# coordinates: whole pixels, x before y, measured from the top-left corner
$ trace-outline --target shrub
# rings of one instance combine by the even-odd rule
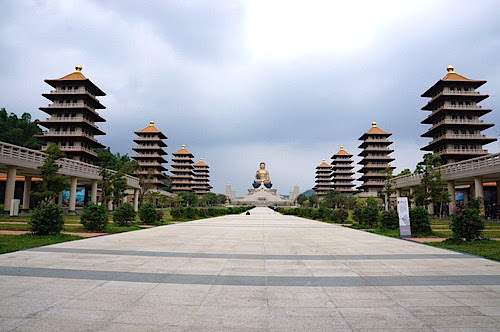
[[[484,228],[484,221],[480,215],[479,205],[475,202],[470,202],[472,203],[468,204],[461,210],[451,216],[451,229],[453,233],[453,238],[465,239],[465,241],[469,241],[474,240],[480,238],[481,232]]]
[[[140,209],[139,210],[139,217],[142,222],[150,225],[162,220],[158,218],[158,215],[154,204],[150,203],[145,203],[147,204],[142,205]]]
[[[380,216],[380,226],[381,228],[392,229],[398,229],[399,227],[399,218],[397,213],[394,209],[390,211],[384,211]]]
[[[345,223],[348,218],[349,215],[347,210],[345,209],[336,209],[332,211],[332,220],[333,218],[336,223]]]
[[[161,210],[157,210],[156,212],[157,216],[157,222],[161,223],[162,221],[163,223],[163,218],[164,214]]]
[[[183,216],[183,211],[185,211],[181,208],[177,207],[178,208],[174,208],[170,209],[170,215],[171,215],[173,219],[178,220],[176,219],[181,219]]]
[[[363,207],[357,204],[354,209],[353,212],[353,220],[357,222],[358,224],[362,224],[363,218]]]
[[[32,232],[37,235],[45,235],[56,234],[60,233],[63,228],[64,222],[62,214],[63,214],[63,209],[59,206],[55,204],[51,203],[41,203],[34,211],[30,218],[29,224]]]
[[[422,235],[431,234],[432,230],[430,226],[429,214],[424,207],[418,207],[410,209],[410,219],[411,229],[412,235]]]
[[[95,231],[104,231],[108,223],[108,214],[106,209],[104,205],[100,205],[89,203],[84,206],[80,221],[83,226],[86,230]]]
[[[379,212],[378,207],[368,205],[367,207],[363,208],[362,213],[362,223],[360,224],[367,225],[368,227],[372,227],[376,226],[379,219]]]
[[[187,207],[185,208],[184,209],[184,213],[186,218],[189,219],[195,219],[197,214],[196,212],[197,212],[195,208],[191,207]]]
[[[113,220],[117,225],[121,226],[125,226],[128,222],[135,221],[136,216],[136,212],[134,210],[133,206],[130,204],[124,204],[120,206],[119,206],[115,212],[113,214]]]

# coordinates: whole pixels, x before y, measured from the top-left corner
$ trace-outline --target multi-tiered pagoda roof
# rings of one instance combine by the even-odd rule
[[[132,149],[138,154],[131,157],[139,163],[139,169],[135,174],[146,182],[151,184],[153,188],[159,190],[164,186],[164,181],[167,177],[163,172],[167,170],[162,164],[167,163],[164,157],[168,153],[163,150],[167,145],[163,140],[167,138],[162,132],[155,127],[154,121],[150,121],[149,126],[135,133],[138,137],[134,141],[138,145]]]
[[[193,172],[194,171],[192,188],[195,193],[201,196],[209,192],[212,188],[209,183],[209,167],[204,161],[202,157],[198,162],[192,166],[194,166]]]
[[[332,169],[331,167],[324,158],[321,163],[316,167],[316,173],[315,180],[316,184],[313,189],[318,197],[324,196],[333,189],[332,178],[331,179],[332,173]]]
[[[377,127],[376,122],[373,122],[370,130],[362,135],[359,140],[364,141],[360,144],[359,148],[363,149],[359,155],[363,158],[358,164],[362,165],[362,167],[359,171],[363,175],[358,179],[363,182],[359,187],[361,189],[366,192],[371,192],[375,194],[383,187],[388,176],[385,170],[389,168],[394,169],[390,164],[394,159],[388,155],[394,151],[388,147],[393,143],[388,139],[392,134]]]
[[[193,192],[192,188],[194,172],[193,160],[194,156],[187,150],[185,145],[182,145],[181,149],[174,153],[173,154],[172,163],[171,167],[173,167],[171,171],[173,175],[171,176],[172,192]]]
[[[353,163],[352,157],[353,155],[349,153],[344,150],[343,146],[340,146],[340,150],[332,156],[332,167],[333,189],[334,190],[344,193],[352,193],[356,191],[351,188],[355,185],[352,183],[354,172],[351,170],[355,167],[351,164]]]
[[[58,79],[48,79],[44,81],[55,89],[41,95],[53,102],[45,107],[38,108],[51,116],[43,121],[39,121],[39,124],[49,129],[41,135],[35,135],[46,143],[42,150],[46,149],[49,144],[57,144],[68,158],[91,163],[96,162],[98,158],[95,149],[105,147],[94,136],[106,134],[95,123],[106,122],[96,110],[105,108],[96,97],[107,95],[91,81],[82,74],[82,67],[77,65],[74,72]]]
[[[421,110],[432,112],[420,123],[433,125],[421,136],[433,138],[431,142],[420,150],[431,151],[441,157],[441,163],[443,164],[481,156],[488,154],[487,150],[483,149],[483,145],[496,141],[496,138],[488,138],[480,132],[494,126],[493,123],[484,122],[480,117],[492,111],[491,109],[485,109],[477,104],[489,96],[475,90],[487,82],[483,80],[472,80],[456,73],[451,65],[447,67],[448,74],[421,95],[431,99]]]

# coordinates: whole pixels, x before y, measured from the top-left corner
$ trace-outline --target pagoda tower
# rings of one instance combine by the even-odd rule
[[[174,193],[183,192],[192,192],[193,178],[194,174],[193,170],[194,168],[192,159],[194,156],[187,150],[185,145],[182,145],[181,149],[173,154],[172,163],[172,169],[171,171],[173,175],[171,177],[172,190]]]
[[[336,154],[332,156],[332,167],[333,189],[342,193],[352,193],[356,191],[351,188],[355,185],[352,183],[354,172],[351,170],[355,167],[351,164],[353,163],[352,157],[353,155],[349,153],[344,150],[343,146],[340,146],[340,150]]]
[[[363,141],[359,147],[364,150],[358,155],[363,158],[358,164],[362,165],[362,167],[359,171],[363,175],[358,179],[364,183],[358,187],[372,196],[377,196],[377,192],[384,187],[387,176],[386,169],[395,169],[390,164],[390,162],[395,160],[388,155],[393,152],[389,147],[392,143],[389,138],[393,133],[386,132],[377,127],[376,122],[372,122],[372,128],[358,139]]]
[[[481,156],[488,154],[487,150],[483,150],[483,145],[496,141],[496,138],[488,138],[480,132],[495,125],[491,123],[486,123],[479,118],[492,110],[483,108],[477,104],[490,96],[481,93],[475,90],[487,82],[483,80],[472,80],[455,73],[453,66],[449,65],[447,69],[448,73],[425,92],[421,95],[432,99],[421,109],[432,112],[420,123],[433,125],[421,137],[432,137],[432,141],[420,150],[430,151],[440,156],[442,164],[450,163]]]
[[[105,108],[96,97],[106,95],[103,91],[82,74],[82,65],[77,65],[74,72],[58,79],[46,79],[45,82],[55,89],[41,95],[53,102],[45,107],[39,107],[40,110],[50,115],[48,119],[37,122],[48,129],[41,135],[34,135],[45,143],[41,151],[46,150],[49,144],[56,144],[68,158],[94,164],[99,159],[95,148],[105,148],[94,136],[106,134],[95,124],[106,121],[95,110]]]
[[[197,195],[202,196],[206,193],[210,192],[212,188],[209,183],[209,167],[203,160],[201,157],[198,163],[194,164],[194,172],[192,188]]]
[[[316,184],[313,189],[318,197],[321,197],[325,195],[333,189],[332,180],[331,178],[332,172],[331,166],[327,163],[325,159],[323,159],[320,165],[316,166],[316,181],[315,179]]]
[[[134,141],[138,145],[132,149],[138,154],[131,157],[139,163],[139,169],[135,174],[144,181],[151,184],[153,190],[160,190],[164,185],[164,181],[167,177],[163,172],[167,170],[163,165],[163,164],[168,162],[163,157],[168,154],[163,149],[168,146],[163,140],[168,138],[154,126],[154,121],[150,121],[149,126],[135,133],[138,137]]]

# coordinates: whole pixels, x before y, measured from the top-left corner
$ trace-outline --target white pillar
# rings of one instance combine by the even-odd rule
[[[23,205],[22,209],[25,210],[29,210],[30,206],[30,199],[31,183],[32,177],[30,176],[25,176],[24,186],[23,193]]]
[[[429,203],[427,207],[428,209],[429,214],[432,216],[434,215],[434,205],[433,203]]]
[[[450,197],[449,210],[450,215],[455,212],[456,207],[455,192],[455,181],[447,181],[447,186],[449,197]]]
[[[77,177],[73,177],[70,177],[70,186],[69,205],[69,211],[70,213],[74,213],[76,210],[76,197],[77,181]]]
[[[11,200],[14,199],[15,188],[15,184],[16,180],[17,170],[15,166],[8,166],[7,169],[7,175],[5,191],[4,202],[4,211],[10,211]]]
[[[128,195],[125,195],[122,199],[122,204],[124,204],[128,203]]]
[[[401,188],[397,188],[396,191],[397,198],[398,197],[402,197],[402,189]]]
[[[134,189],[134,211],[138,212],[139,202],[139,189]]]
[[[485,216],[484,215],[485,212],[484,207],[484,197],[483,184],[482,177],[474,177],[474,189],[475,187],[474,194],[474,198],[481,198],[482,202],[480,207],[481,215]]]
[[[500,204],[500,181],[496,181],[496,192],[497,200],[497,204]]]
[[[113,211],[113,203],[111,199],[108,201],[108,211]]]
[[[416,206],[416,202],[415,197],[413,197],[415,189],[415,186],[410,186],[410,187],[409,191],[411,196],[412,196],[412,199],[410,201],[410,208],[415,208]]]
[[[92,180],[91,183],[91,203],[96,204],[97,204],[97,189],[98,181],[96,180]]]
[[[62,190],[59,194],[58,199],[58,205],[61,206],[63,205],[63,192]]]

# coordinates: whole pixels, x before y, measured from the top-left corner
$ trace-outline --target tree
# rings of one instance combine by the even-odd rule
[[[398,176],[409,175],[413,173],[409,170],[411,169],[406,168],[404,169],[401,172],[395,176]]]
[[[395,192],[394,185],[393,174],[392,168],[387,168],[383,171],[386,175],[386,180],[383,188],[378,192],[380,197],[382,198],[384,204],[384,208],[387,212],[389,210],[390,200],[391,195]]]
[[[422,174],[421,184],[416,189],[415,196],[416,204],[426,206],[430,204],[438,204],[440,208],[440,215],[442,215],[443,205],[449,201],[449,196],[444,187],[441,177],[441,172],[437,169],[440,165],[440,156],[429,153],[424,155],[423,160],[417,164],[415,173]]]
[[[182,192],[178,194],[178,196],[184,206],[195,206],[198,204],[199,200],[198,196],[194,193],[190,192]]]
[[[113,198],[113,202],[116,206],[120,206],[122,202],[124,197],[126,196],[126,192],[125,192],[128,187],[127,181],[123,172],[123,171],[120,170],[115,173],[111,175],[111,183],[112,185],[111,190]]]
[[[328,192],[325,196],[322,201],[325,207],[330,208],[335,208],[339,207],[340,203],[342,200],[341,193],[337,191],[333,190]]]
[[[201,204],[205,206],[215,206],[217,203],[217,195],[214,193],[208,192],[210,193],[205,193],[201,198]]]
[[[61,151],[57,145],[49,145],[46,151],[46,157],[42,166],[39,167],[41,174],[40,176],[43,180],[37,191],[32,194],[38,200],[45,203],[52,202],[58,197],[60,192],[69,186],[67,177],[58,173],[60,167],[56,161],[65,157],[65,154]]]
[[[302,206],[305,205],[305,202],[308,201],[308,197],[304,194],[299,194],[297,197],[297,203]]]
[[[5,108],[0,108],[0,140],[9,143],[33,149],[40,149],[42,145],[42,142],[33,136],[43,133],[42,131],[36,122],[31,121],[31,115],[28,113],[23,113],[20,119],[13,113],[8,114]]]
[[[222,194],[217,194],[217,203],[215,204],[219,205],[223,205],[226,204],[226,203],[229,199],[226,195]]]
[[[98,161],[99,169],[99,175],[101,176],[101,180],[99,182],[99,186],[101,189],[101,200],[102,204],[106,206],[111,201],[112,197],[112,174],[110,170],[109,170],[113,162],[112,160],[113,158],[111,153],[109,153],[105,150],[99,150],[98,153],[99,163]]]

